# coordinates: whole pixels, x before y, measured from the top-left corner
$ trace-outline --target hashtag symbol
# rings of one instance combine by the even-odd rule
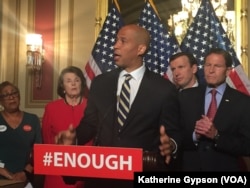
[[[46,152],[44,156],[43,155],[43,160],[44,166],[50,166],[51,162],[52,164],[52,159],[53,157],[51,153],[52,152]]]

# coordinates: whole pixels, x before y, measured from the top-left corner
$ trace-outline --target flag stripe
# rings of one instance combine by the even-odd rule
[[[113,59],[113,47],[115,43],[116,39],[116,35],[119,29],[124,25],[119,11],[116,5],[117,3],[118,2],[114,1],[110,8],[101,30],[94,46],[90,57],[83,71],[86,79],[88,88],[90,88],[91,82],[96,76],[105,72],[113,70],[116,66]]]
[[[216,15],[211,2],[206,0],[202,0],[201,4],[193,21],[189,27],[185,37],[182,42],[180,47],[182,51],[193,53],[197,60],[199,65],[199,72],[198,70],[200,82],[205,82],[204,77],[203,67],[204,61],[204,56],[208,53],[211,48],[222,48],[230,53],[232,57],[233,63],[233,69],[231,73],[227,79],[227,83],[232,87],[246,94],[250,95],[250,82],[244,72],[233,46]]]
[[[247,77],[241,65],[239,65],[233,69],[230,74],[229,77],[231,80],[235,88],[243,92],[244,93],[248,93],[249,90],[250,92],[250,85],[246,85],[249,84],[248,78]]]
[[[101,72],[101,71],[97,65],[92,55],[91,56],[85,68],[85,70],[86,74],[84,74],[86,79],[88,88],[90,87],[91,81],[91,79],[92,81],[94,77],[102,73]]]

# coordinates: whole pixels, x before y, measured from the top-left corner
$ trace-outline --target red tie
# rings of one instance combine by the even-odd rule
[[[211,119],[213,120],[217,110],[216,94],[217,93],[216,89],[214,89],[210,91],[212,95],[212,97],[211,102],[209,108],[207,112],[207,116]]]

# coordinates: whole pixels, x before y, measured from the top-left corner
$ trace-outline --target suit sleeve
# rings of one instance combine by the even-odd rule
[[[76,130],[76,134],[78,145],[84,145],[91,140],[93,140],[95,137],[97,133],[98,125],[99,122],[98,117],[98,112],[97,107],[95,103],[95,96],[97,92],[96,91],[97,87],[96,85],[95,78],[92,82],[90,90],[86,108],[84,112],[84,114]]]
[[[230,110],[233,114],[226,118],[228,118],[229,123],[227,123],[227,125],[228,129],[224,128],[219,125],[217,125],[218,129],[219,137],[216,141],[216,148],[218,151],[222,151],[233,155],[240,156],[250,156],[250,103],[250,99],[247,95],[246,97],[242,96],[237,100],[238,105],[234,105],[236,106]]]
[[[171,137],[176,143],[178,148],[181,144],[182,140],[180,125],[179,118],[180,120],[179,112],[179,108],[178,95],[177,91],[172,84],[169,87],[169,92],[167,92],[165,101],[163,107],[162,119],[165,126],[165,128],[167,135]]]

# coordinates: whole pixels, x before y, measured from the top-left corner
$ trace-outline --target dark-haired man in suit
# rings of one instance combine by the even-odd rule
[[[250,97],[232,88],[226,83],[226,79],[231,70],[232,63],[232,59],[229,53],[222,49],[213,49],[205,56],[204,69],[204,74],[207,85],[188,89],[182,91],[179,96],[180,100],[181,123],[183,132],[183,162],[182,166],[184,171],[239,171],[240,167],[238,158],[242,156],[250,156]]]
[[[194,56],[190,53],[186,52],[178,52],[170,57],[169,63],[172,73],[173,77],[173,81],[180,92],[181,91],[184,89],[192,87],[197,87],[199,83],[198,82],[198,77],[197,73],[198,69],[198,65],[197,61]]]

